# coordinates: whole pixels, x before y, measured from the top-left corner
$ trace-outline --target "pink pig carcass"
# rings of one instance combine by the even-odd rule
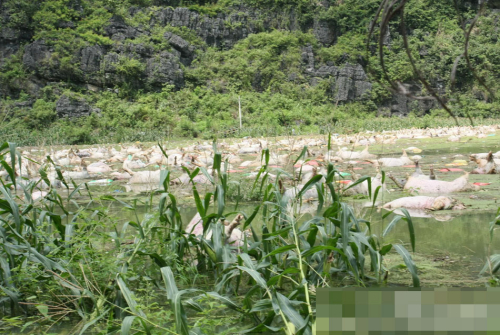
[[[244,245],[244,241],[246,236],[244,232],[237,228],[243,218],[243,214],[238,214],[231,223],[225,222],[224,232],[226,237],[226,244],[233,246],[240,247]],[[198,212],[193,218],[185,229],[185,233],[192,234],[198,236],[203,234],[203,223],[201,215]],[[207,235],[207,239],[210,239],[212,235],[212,231],[209,231]]]

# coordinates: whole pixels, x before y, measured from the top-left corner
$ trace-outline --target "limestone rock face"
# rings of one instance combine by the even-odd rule
[[[7,27],[2,28],[4,29],[0,29],[0,66],[3,65],[6,60],[11,56],[15,54],[20,48],[21,44],[24,39],[29,38],[26,33],[19,30],[17,30]]]
[[[311,46],[303,48],[302,61],[306,68],[305,73],[311,77],[310,84],[315,85],[319,79],[324,79],[331,78],[331,83],[329,92],[333,99],[339,102],[345,102],[367,99],[372,86],[362,66],[358,64],[354,65],[350,64],[346,64],[342,66],[336,66],[332,63],[328,63],[315,68],[314,54]]]
[[[180,53],[180,62],[187,66],[190,65],[195,55],[195,48],[188,42],[179,36],[170,32],[164,33],[164,37],[173,48]]]
[[[391,98],[388,100],[384,106],[390,110],[390,115],[397,116],[407,116],[410,112],[415,111],[422,114],[428,112],[433,108],[437,106],[437,102],[433,99],[416,99],[406,95],[402,94],[393,94]],[[403,85],[408,92],[412,95],[416,97],[420,96],[422,91],[422,84],[409,83]]]
[[[11,56],[23,50],[21,56],[23,65],[29,74],[28,80],[16,87],[0,87],[0,95],[14,96],[22,91],[35,96],[49,83],[65,83],[85,88],[96,92],[124,84],[133,89],[148,91],[160,90],[165,84],[173,85],[176,90],[185,87],[185,69],[191,67],[197,55],[208,46],[223,49],[231,49],[236,43],[252,34],[275,30],[312,32],[319,43],[314,49],[309,44],[302,47],[301,66],[285,74],[288,81],[316,85],[320,82],[328,81],[326,93],[331,100],[342,103],[369,99],[372,84],[360,64],[345,64],[345,60],[339,59],[337,63],[329,62],[317,64],[315,52],[316,48],[333,46],[340,35],[333,23],[317,16],[302,22],[292,8],[285,11],[267,11],[242,5],[232,6],[229,11],[213,15],[201,14],[188,8],[176,7],[181,5],[179,0],[155,0],[155,10],[147,12],[149,18],[132,27],[122,16],[114,14],[103,27],[102,35],[110,38],[112,43],[102,44],[74,43],[78,46],[62,59],[60,53],[55,51],[54,41],[44,40],[33,40],[34,32],[4,25],[0,29],[0,66]],[[432,100],[416,100],[400,94],[394,94],[378,107],[393,115],[406,115],[412,111],[427,112],[437,104]],[[69,102],[68,97],[61,97],[58,115],[71,117],[91,114],[91,108],[84,102]],[[141,37],[152,36],[154,29],[168,26],[185,31],[199,38],[200,43],[172,30],[164,33],[161,48],[150,42],[141,43]],[[251,83],[254,90],[260,93],[266,89],[266,76],[257,70]],[[421,84],[405,83],[406,89],[416,96],[422,94]],[[477,7],[482,0],[459,0],[460,7]],[[145,8],[137,6],[128,8],[130,16],[144,15]],[[75,29],[77,22],[67,21],[58,23],[61,29]],[[83,10],[78,1],[70,1],[69,5],[83,16]],[[494,8],[500,8],[500,0],[490,0],[488,5]],[[390,47],[391,35],[388,31],[383,43]],[[331,2],[321,0],[321,5],[327,10]],[[424,47],[420,51],[421,57],[425,57],[428,51]]]
[[[27,45],[23,56],[23,65],[28,69],[33,71],[38,69],[42,66],[43,62],[49,59],[52,53],[51,52],[49,46],[46,45],[45,41],[41,40],[36,41]]]
[[[56,103],[56,111],[58,116],[61,117],[75,118],[76,117],[88,116],[92,111],[92,109],[85,99],[80,98],[70,97],[66,95],[62,95],[60,99]]]
[[[361,65],[354,65],[348,64],[343,67],[331,68],[331,72],[335,79],[335,83],[331,88],[335,95],[335,100],[345,102],[355,100],[361,100],[366,98],[365,94],[371,90],[372,84],[370,83]]]
[[[265,12],[252,8],[240,6],[228,14],[219,13],[216,17],[211,17],[197,13],[186,8],[173,8],[167,7],[155,12],[150,24],[164,26],[169,25],[175,27],[184,27],[196,33],[207,45],[227,49],[231,48],[240,40],[246,38],[249,34],[253,34],[274,29],[295,30],[307,30],[313,28],[313,23],[301,27],[293,11],[285,14],[280,12]],[[328,34],[321,22],[314,32],[315,36],[317,31],[318,40],[329,40]]]
[[[128,38],[134,38],[143,33],[138,29],[127,25],[122,17],[115,15],[110,19],[109,25],[104,28],[106,35],[117,41],[122,41]]]
[[[328,22],[320,20],[315,20],[314,24],[313,33],[319,42],[327,46],[332,45],[336,38],[336,36],[333,29],[328,23]]]
[[[165,51],[161,53],[159,58],[151,58],[147,59],[145,72],[147,79],[152,86],[157,86],[161,87],[162,84],[169,84],[173,85],[178,88],[184,87],[184,75],[183,71],[180,66],[178,57],[171,53]]]
[[[77,52],[74,57],[79,65],[79,73],[68,73],[61,67],[57,58],[53,57],[53,50],[44,40],[38,40],[26,45],[23,57],[23,64],[29,71],[33,71],[40,80],[51,81],[65,80],[69,78],[74,82],[94,85],[98,87],[110,87],[127,82],[134,87],[139,87],[147,85],[152,89],[161,88],[163,84],[172,84],[178,89],[184,87],[184,73],[180,64],[187,66],[191,64],[195,54],[195,48],[186,41],[177,35],[169,33],[168,40],[172,48],[171,52],[167,51],[156,51],[151,47],[144,44],[120,44],[110,47],[106,47],[97,45],[84,47]],[[124,68],[123,64],[135,59],[134,68]]]
[[[80,67],[83,72],[87,73],[98,72],[100,69],[102,60],[106,51],[102,46],[94,45],[96,46],[92,46],[86,47],[81,50]]]

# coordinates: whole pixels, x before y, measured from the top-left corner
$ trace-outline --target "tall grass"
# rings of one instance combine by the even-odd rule
[[[94,327],[106,333],[127,334],[138,331],[148,334],[170,334],[215,333],[209,317],[195,318],[217,304],[236,319],[238,333],[282,331],[288,334],[313,334],[315,330],[315,312],[316,288],[332,286],[332,277],[340,277],[360,286],[384,284],[388,279],[383,259],[393,248],[401,255],[413,277],[413,286],[419,286],[417,271],[409,253],[402,245],[384,244],[382,238],[372,233],[370,222],[356,217],[351,207],[342,202],[335,178],[337,171],[333,164],[328,165],[327,174],[314,177],[294,196],[289,197],[283,194],[281,178],[285,171],[278,171],[278,177],[272,182],[268,177],[269,150],[262,153],[263,165],[252,186],[261,189],[262,198],[250,213],[240,212],[238,203],[231,207],[226,201],[228,190],[233,183],[227,172],[228,165],[216,151],[212,176],[203,168],[187,171],[190,177],[194,204],[202,217],[203,233],[197,236],[185,231],[175,196],[169,189],[170,171],[162,171],[157,205],[139,221],[136,205],[108,196],[94,197],[85,183],[78,185],[72,180],[66,180],[49,159],[40,168],[41,179],[35,181],[16,176],[16,171],[25,161],[12,143],[4,143],[0,148],[0,164],[10,177],[0,185],[0,289],[3,295],[0,299],[4,312],[16,316],[39,315],[38,323],[56,324],[69,317],[79,320],[72,332],[82,334]],[[239,214],[243,215],[241,230],[250,230],[251,238],[246,237],[242,247],[226,244],[225,227],[227,221]],[[192,179],[199,173],[205,174],[211,183],[210,190],[202,195]],[[131,214],[126,222],[118,222],[108,213],[111,206],[118,206]],[[54,169],[66,190],[58,192],[47,177],[47,169]],[[415,251],[415,237],[411,217],[407,215],[391,222],[390,228],[400,219],[408,224],[412,247]],[[41,187],[42,179],[48,184],[47,196],[39,200],[33,200],[32,194]],[[317,190],[319,200],[312,204],[302,198],[308,190]],[[260,214],[263,220],[261,229],[256,229],[254,219]],[[371,191],[370,196],[375,204],[379,189]],[[303,219],[305,209],[315,214],[309,219]],[[85,196],[87,202],[83,204],[74,198]],[[353,185],[369,179],[362,178]]]

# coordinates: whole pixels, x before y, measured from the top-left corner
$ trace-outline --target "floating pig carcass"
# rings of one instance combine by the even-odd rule
[[[405,150],[403,150],[403,153],[401,157],[397,158],[389,158],[391,157],[384,158],[380,158],[376,160],[368,160],[375,164],[386,167],[396,167],[415,164],[414,163],[414,161],[409,158]]]
[[[339,157],[343,159],[349,159],[353,160],[357,159],[362,160],[370,160],[378,158],[376,157],[378,156],[369,153],[368,150],[368,146],[366,146],[363,150],[359,152],[355,151],[341,150],[337,151],[334,156]]]
[[[443,196],[434,197],[426,196],[415,196],[411,197],[405,197],[394,200],[382,206],[382,208],[387,209],[407,208],[412,209],[423,209],[436,210],[459,209],[464,209],[465,206],[454,199],[449,197]]]
[[[477,162],[478,166],[478,167],[471,172],[471,174],[500,174],[500,164],[492,157],[494,157],[492,152],[490,151],[487,156],[486,159],[474,158],[476,157],[471,156],[471,161]]]
[[[470,183],[469,182],[469,173],[467,173],[462,176],[458,178],[453,181],[429,180],[422,179],[411,176],[409,177],[404,186],[404,190],[408,190],[412,193],[448,194],[449,193],[469,191],[474,191],[479,190],[479,187]]]
[[[229,221],[224,221],[224,233],[226,237],[225,243],[232,246],[240,247],[243,246],[246,236],[244,232],[240,230],[237,226],[240,225],[243,218],[243,214],[238,214],[230,224]],[[203,234],[203,221],[201,216],[198,212],[193,218],[185,229],[186,234],[192,234],[198,236]],[[212,230],[207,233],[206,239],[210,239],[212,235]]]
[[[101,161],[97,161],[99,162],[95,162],[87,166],[87,171],[90,173],[107,173],[112,172],[112,168],[105,163]]]
[[[161,170],[157,170],[155,171],[139,171],[137,172],[129,171],[127,172],[133,176],[129,179],[129,184],[145,184],[158,183],[160,182]]]
[[[432,164],[430,167],[430,171],[429,175],[424,174],[421,169],[419,163],[419,161],[416,161],[415,164],[415,171],[411,176],[415,178],[426,180],[435,180],[437,179],[434,173],[434,169]]]
[[[350,170],[353,180],[353,181],[344,185],[343,190],[344,188],[343,194],[347,196],[351,196],[353,195],[360,194],[368,196],[370,192],[368,185],[368,181],[366,180],[361,183],[350,188],[348,188],[352,183],[357,181],[361,176],[355,173],[351,166]],[[379,186],[381,191],[385,193],[386,189],[385,180],[382,184],[382,174],[379,168],[377,168],[377,175],[374,177],[370,177],[371,187],[371,191],[373,195],[375,191]]]

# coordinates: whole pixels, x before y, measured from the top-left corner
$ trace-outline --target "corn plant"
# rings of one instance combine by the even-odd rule
[[[500,254],[493,254],[492,255],[490,251],[488,257],[484,266],[480,273],[481,276],[488,271],[490,275],[490,284],[495,286],[499,286],[498,285],[500,281],[497,273],[500,268]],[[489,243],[488,250],[489,251],[494,237],[494,232],[496,228],[500,225],[500,207],[497,211],[496,216],[494,220],[490,222],[490,226],[489,233],[490,239]]]
[[[194,205],[201,217],[203,233],[197,236],[185,230],[176,196],[170,190],[170,171],[162,171],[156,206],[150,202],[149,212],[140,221],[136,201],[126,202],[109,195],[94,197],[85,183],[79,185],[71,180],[65,180],[60,169],[48,157],[46,165],[41,165],[39,181],[16,176],[24,161],[13,143],[5,143],[0,148],[0,164],[9,177],[2,182],[0,204],[0,288],[4,294],[2,301],[14,315],[40,312],[47,319],[72,315],[81,319],[75,333],[83,333],[92,327],[105,326],[107,333],[131,333],[138,325],[144,333],[166,333],[189,334],[195,331],[188,315],[204,311],[203,301],[208,297],[222,304],[244,320],[245,326],[241,333],[283,331],[288,334],[313,334],[315,330],[315,312],[316,288],[334,285],[332,278],[342,276],[361,286],[385,282],[387,271],[383,265],[383,257],[394,248],[402,257],[413,277],[413,286],[419,286],[417,271],[409,253],[402,245],[383,244],[382,239],[371,233],[370,222],[356,217],[351,207],[342,201],[342,193],[336,186],[337,168],[329,163],[326,175],[316,175],[293,194],[283,192],[283,177],[294,177],[284,170],[278,170],[274,182],[269,179],[269,150],[263,150],[261,157],[263,164],[253,183],[253,188],[259,188],[263,197],[250,213],[239,212],[238,203],[233,207],[226,202],[229,185],[240,185],[227,174],[228,163],[223,161],[214,142],[215,156],[211,175],[205,168],[183,169],[190,177]],[[153,287],[147,292],[165,301],[174,314],[171,320],[161,320],[141,302],[144,296],[139,293],[147,285]],[[242,230],[250,230],[251,238],[244,235],[242,246],[233,246],[227,243],[226,225],[235,214]],[[33,285],[50,288],[51,296],[36,296],[36,302],[27,299],[33,289],[22,281],[27,274],[38,274]],[[387,235],[397,222],[403,220],[408,224],[412,249],[416,250],[412,219],[405,211],[403,216],[396,216],[383,233]],[[110,206],[118,206],[129,214],[125,222],[119,224],[108,214]],[[202,194],[193,180],[201,172],[211,182],[208,191]],[[366,181],[374,204],[381,188],[371,191],[371,178],[363,177],[349,187]],[[48,191],[44,198],[35,201],[31,195],[44,182]],[[84,205],[74,200],[85,191],[89,199]],[[196,278],[208,278],[203,289],[195,286]],[[315,193],[318,200],[311,204],[306,197],[309,191]],[[57,180],[65,187],[62,193],[53,186]],[[295,162],[304,157],[308,148],[304,148]],[[259,212],[262,216],[260,229],[256,229]],[[312,213],[312,217],[305,221],[304,212]],[[48,167],[55,172],[49,175]]]

